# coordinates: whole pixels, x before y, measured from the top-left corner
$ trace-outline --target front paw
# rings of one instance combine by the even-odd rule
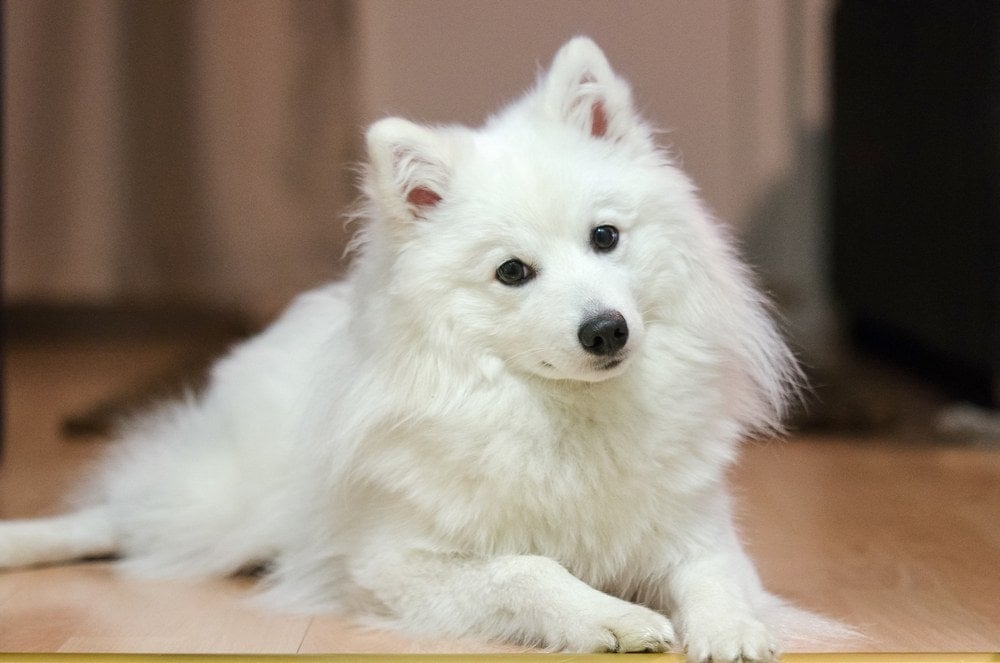
[[[771,663],[778,658],[778,648],[764,625],[755,619],[748,618],[741,620],[731,620],[724,623],[716,622],[701,623],[689,629],[684,638],[688,663]]]
[[[647,608],[615,599],[610,605],[592,606],[577,617],[576,622],[564,635],[561,649],[584,652],[665,652],[671,649],[674,638],[674,631],[670,621],[663,615]]]

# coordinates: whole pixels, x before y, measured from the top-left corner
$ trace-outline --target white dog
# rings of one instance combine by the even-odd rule
[[[744,435],[776,429],[797,368],[720,225],[706,212],[691,183],[654,143],[649,126],[635,113],[630,92],[592,41],[578,37],[565,45],[532,91],[479,128],[420,126],[401,119],[383,119],[368,129],[363,226],[352,246],[357,256],[349,280],[304,294],[273,326],[220,361],[204,394],[165,407],[131,425],[76,513],[62,517],[0,524],[0,567],[53,563],[97,555],[117,555],[128,571],[195,578],[267,563],[267,591],[286,605],[334,608],[412,633],[485,638],[574,651],[664,651],[677,642],[693,661],[772,660],[781,628],[824,625],[766,594],[734,531],[724,476]]]

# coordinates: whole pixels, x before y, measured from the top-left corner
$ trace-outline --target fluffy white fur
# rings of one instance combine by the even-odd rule
[[[682,645],[691,661],[771,660],[781,631],[803,636],[833,625],[785,606],[763,590],[734,530],[724,476],[744,435],[777,427],[796,367],[726,236],[634,110],[630,91],[590,39],[568,41],[532,91],[479,128],[419,126],[401,119],[384,119],[369,128],[364,210],[350,279],[302,295],[273,326],[220,361],[204,394],[162,408],[133,424],[88,492],[83,510],[57,519],[0,523],[0,568],[68,560],[113,552],[130,572],[186,577],[233,573],[249,565],[268,562],[267,595],[289,607],[331,607],[414,633],[488,638],[575,651],[659,651]],[[603,311],[618,311],[628,324],[628,343],[610,356],[586,352],[577,337],[581,322]],[[497,280],[497,266],[515,257],[534,270],[534,278],[512,287]],[[602,224],[616,227],[620,241],[611,251],[595,250],[590,232]]]

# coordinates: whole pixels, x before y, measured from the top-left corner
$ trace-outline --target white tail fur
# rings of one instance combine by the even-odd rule
[[[111,522],[104,509],[95,508],[61,516],[32,520],[17,520],[0,522],[0,569],[43,565],[111,555],[117,553],[117,543]]]
[[[851,626],[815,613],[796,607],[773,595],[768,595],[765,605],[761,606],[760,616],[763,622],[767,624],[772,634],[786,650],[840,651],[847,645],[854,644],[867,640],[863,634]]]

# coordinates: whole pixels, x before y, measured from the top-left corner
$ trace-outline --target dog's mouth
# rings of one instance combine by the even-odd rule
[[[579,380],[587,382],[600,382],[618,375],[622,370],[629,357],[629,353],[623,352],[611,357],[605,357],[591,361],[570,372],[565,372],[555,363],[545,360],[539,361],[537,365],[545,377],[553,378]]]
[[[608,371],[618,367],[624,362],[625,357],[620,357],[611,359],[602,363],[595,365],[596,370],[601,371]],[[547,361],[541,361],[539,365],[545,369],[554,370],[555,366],[551,363]]]

